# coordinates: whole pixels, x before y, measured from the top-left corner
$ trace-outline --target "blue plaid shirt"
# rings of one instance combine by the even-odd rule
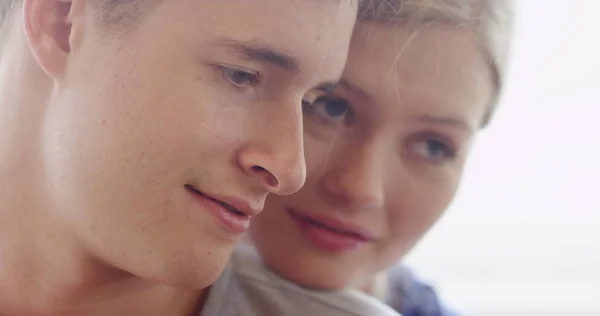
[[[389,305],[403,316],[458,316],[460,315],[443,307],[433,287],[418,279],[416,275],[407,268],[398,264],[390,270],[388,274],[388,296],[386,302]]]

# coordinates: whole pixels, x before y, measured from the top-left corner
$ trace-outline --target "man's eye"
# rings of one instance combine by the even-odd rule
[[[223,78],[233,85],[238,88],[242,88],[246,86],[252,86],[258,83],[258,75],[254,73],[237,69],[232,68],[223,66],[219,66],[219,70],[221,71]]]

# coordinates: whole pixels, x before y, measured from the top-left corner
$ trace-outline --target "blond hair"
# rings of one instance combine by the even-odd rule
[[[416,27],[425,27],[433,25],[448,25],[454,27],[468,27],[476,36],[476,40],[486,58],[489,59],[495,87],[495,93],[490,110],[482,125],[487,125],[494,108],[498,102],[506,72],[506,67],[512,34],[513,0],[363,0],[359,8],[359,21],[369,21],[385,23],[396,23]]]

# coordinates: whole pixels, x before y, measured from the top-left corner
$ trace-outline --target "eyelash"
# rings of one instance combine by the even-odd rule
[[[252,72],[234,68],[226,66],[218,65],[217,68],[221,75],[231,86],[237,90],[242,91],[243,89],[257,85],[259,83],[259,79],[258,74]],[[235,77],[237,75],[247,76],[241,81],[246,81],[243,83],[238,83]]]
[[[317,119],[321,120],[322,123],[333,125],[338,125],[340,121],[344,120],[347,116],[351,114],[351,108],[349,104],[346,100],[334,98],[330,96],[319,96],[313,102],[303,100],[303,110],[305,115],[309,115]],[[331,118],[322,112],[327,110],[323,107],[325,107],[332,104],[345,106],[343,114],[337,118]]]
[[[453,143],[446,138],[436,133],[430,132],[424,132],[417,135],[410,140],[408,147],[412,156],[425,163],[433,165],[440,165],[455,160],[457,156],[457,151]],[[352,109],[348,101],[340,98],[336,98],[329,95],[324,95],[313,99],[314,101],[303,100],[302,104],[304,114],[326,125],[338,126],[341,121],[353,115]],[[331,102],[335,102],[346,107],[344,113],[336,119],[330,117],[323,113],[324,107],[331,104]],[[435,147],[433,156],[429,154],[433,145]],[[416,146],[425,146],[420,148]]]
[[[455,159],[457,154],[455,148],[447,141],[436,135],[430,133],[426,133],[420,135],[410,143],[410,148],[413,154],[419,159],[424,159],[426,163],[437,165],[442,164],[446,162],[451,161]],[[442,151],[441,156],[432,157],[429,154],[432,145],[437,146],[435,152]],[[427,151],[425,154],[419,153],[419,149]],[[424,148],[417,148],[418,145],[427,146]]]

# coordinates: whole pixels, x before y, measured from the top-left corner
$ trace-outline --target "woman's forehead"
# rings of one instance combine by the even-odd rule
[[[371,107],[386,108],[398,113],[398,104],[402,104],[405,110],[412,106],[417,106],[425,110],[450,110],[478,118],[480,109],[487,107],[493,91],[493,84],[490,68],[468,31],[457,29],[433,28],[411,29],[400,26],[371,26],[363,27],[359,24],[351,48],[348,62],[342,80],[348,87],[360,87],[360,94],[346,89],[353,96]]]

